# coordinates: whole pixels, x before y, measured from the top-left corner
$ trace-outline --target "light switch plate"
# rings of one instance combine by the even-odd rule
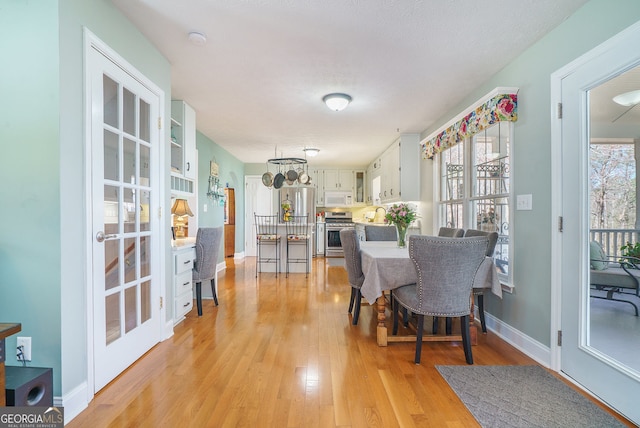
[[[519,210],[532,210],[532,195],[530,194],[526,194],[522,195],[517,195],[517,204],[516,209]]]

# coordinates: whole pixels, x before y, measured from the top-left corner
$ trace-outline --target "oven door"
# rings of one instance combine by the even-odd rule
[[[340,238],[340,231],[346,228],[350,228],[352,227],[338,226],[331,226],[327,225],[326,228],[325,253],[325,257],[343,257],[344,255]]]

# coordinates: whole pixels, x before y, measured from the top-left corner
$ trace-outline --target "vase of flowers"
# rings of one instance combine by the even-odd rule
[[[406,236],[409,225],[417,218],[417,214],[414,208],[404,203],[392,205],[387,211],[384,221],[395,225],[397,232],[397,241],[398,247],[406,247]]]

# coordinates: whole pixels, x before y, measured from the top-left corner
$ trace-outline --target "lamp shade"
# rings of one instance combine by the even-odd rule
[[[190,208],[186,199],[176,199],[171,209],[171,213],[177,216],[186,216],[184,215],[194,216],[194,215],[190,209]]]
[[[329,109],[336,111],[340,111],[345,109],[352,100],[351,96],[343,93],[333,93],[324,96],[323,100]]]

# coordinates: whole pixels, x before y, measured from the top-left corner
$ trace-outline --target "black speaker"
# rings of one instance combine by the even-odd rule
[[[5,384],[6,392],[6,406],[53,406],[53,389],[52,368],[25,367],[15,366],[6,366],[6,380]]]

